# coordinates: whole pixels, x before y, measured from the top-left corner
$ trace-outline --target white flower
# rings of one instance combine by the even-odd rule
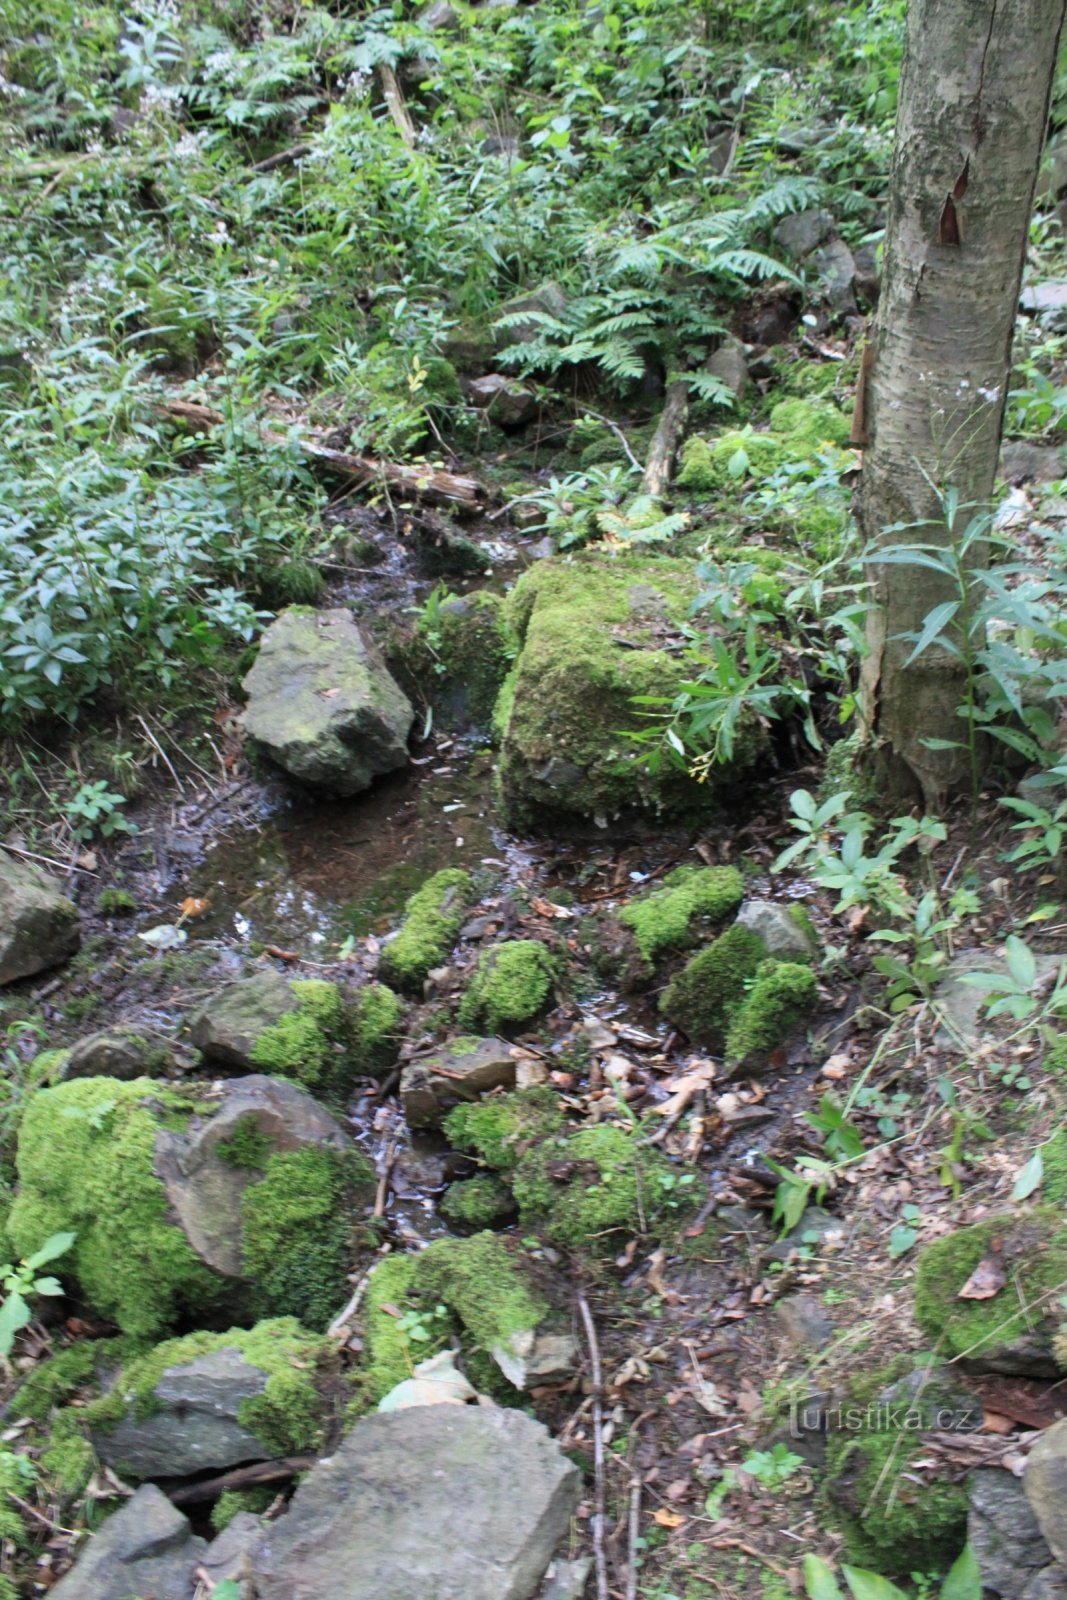
[[[139,110],[142,116],[151,116],[155,111],[168,116],[175,112],[180,101],[180,91],[176,88],[152,83],[143,90],[139,104]]]
[[[0,96],[13,100],[25,98],[27,90],[7,79],[4,75],[0,72]]]
[[[369,92],[370,82],[370,75],[360,70],[354,70],[345,78],[341,82],[341,87],[344,93],[355,98],[365,98]]]
[[[187,131],[180,136],[174,147],[174,154],[180,159],[194,158],[200,153],[201,145],[201,136],[195,132]]]

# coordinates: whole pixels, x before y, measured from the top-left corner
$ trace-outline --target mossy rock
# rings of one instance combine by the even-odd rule
[[[8,1235],[18,1256],[28,1256],[55,1232],[73,1231],[76,1243],[58,1265],[77,1282],[88,1304],[132,1336],[157,1337],[182,1321],[195,1320],[202,1326],[238,1318],[294,1313],[311,1326],[321,1326],[342,1302],[362,1204],[373,1188],[373,1171],[329,1114],[291,1084],[268,1078],[251,1077],[228,1082],[220,1100],[196,1102],[152,1080],[77,1079],[37,1093],[26,1109],[18,1144],[19,1190],[8,1221]]]
[[[533,1086],[454,1108],[445,1119],[444,1131],[455,1148],[475,1157],[490,1169],[506,1174],[514,1170],[530,1145],[555,1133],[562,1127],[563,1118],[556,1092],[544,1086]]]
[[[754,722],[740,732],[730,768],[713,772],[711,785],[696,783],[685,771],[661,762],[653,770],[630,735],[648,731],[648,719],[634,697],[674,697],[688,677],[687,663],[676,651],[697,586],[691,564],[674,559],[608,555],[592,550],[571,560],[544,560],[521,577],[508,601],[508,618],[522,641],[520,654],[501,691],[493,719],[502,742],[501,781],[507,814],[515,824],[541,827],[582,818],[604,822],[619,815],[702,816],[712,808],[715,779],[735,776],[753,764],[766,743],[763,728]]]
[[[436,725],[448,729],[489,731],[494,704],[516,654],[517,641],[506,620],[504,598],[490,591],[479,591],[472,594],[446,599],[429,615],[422,613],[410,645],[404,651],[404,662],[426,699],[433,705]]]
[[[1067,1278],[1067,1228],[1060,1208],[1044,1205],[1023,1216],[999,1216],[953,1232],[925,1247],[917,1263],[914,1313],[924,1331],[939,1341],[939,1348],[981,1370],[1041,1377],[1060,1376],[1061,1364],[1052,1345],[1063,1319],[1054,1292]],[[1003,1285],[995,1294],[979,1299],[959,1298],[960,1291],[982,1261],[989,1261]]]
[[[507,1184],[492,1174],[486,1173],[450,1184],[441,1202],[440,1209],[450,1224],[461,1230],[483,1230],[504,1226],[515,1218],[517,1208],[513,1195]]]
[[[679,1175],[655,1148],[640,1145],[631,1134],[608,1123],[541,1140],[525,1152],[511,1178],[522,1226],[543,1233],[553,1244],[593,1255],[614,1254],[627,1237],[662,1227],[666,1205],[681,1211],[688,1200],[689,1188],[680,1186]]]
[[[739,1007],[730,1015],[725,1044],[725,1066],[738,1073],[759,1071],[766,1063],[768,1055],[782,1044],[799,1021],[811,1012],[816,1003],[818,991],[815,975],[808,964],[770,959],[761,963]]]
[[[657,962],[666,955],[694,946],[717,923],[723,922],[737,910],[743,897],[743,879],[735,866],[700,868],[685,864],[665,876],[663,883],[617,912],[597,918],[591,953],[598,971],[628,989],[640,989],[653,980]]]
[[[484,1027],[494,1033],[518,1027],[532,1020],[544,1009],[551,995],[558,965],[544,944],[535,940],[516,940],[504,942],[484,952],[460,1004],[458,1019],[463,1028]]]
[[[770,431],[762,433],[748,429],[730,430],[710,439],[694,435],[682,447],[678,486],[698,494],[739,491],[750,480],[768,478],[785,465],[809,459],[827,444],[842,447],[849,443],[850,420],[830,402],[797,397],[780,401],[770,412]]]
[[[470,875],[461,869],[443,869],[435,874],[407,901],[399,931],[383,950],[380,968],[384,977],[405,992],[418,992],[430,971],[445,962],[451,951],[473,898],[473,885]]]
[[[768,958],[766,942],[754,929],[736,922],[690,961],[672,981],[661,998],[661,1011],[694,1041],[724,1049],[725,1066],[732,1071],[752,1073],[763,1069],[771,1052],[781,1045],[800,1019],[813,1009],[818,994],[816,978],[808,963]]]
[[[891,1374],[886,1371],[869,1374],[853,1386],[846,1405],[873,1419],[867,1431],[850,1428],[828,1433],[824,1497],[844,1536],[846,1552],[852,1564],[904,1580],[914,1572],[944,1572],[966,1540],[968,1502],[965,1485],[933,1477],[915,1465],[924,1454],[922,1442],[914,1433],[880,1425],[887,1408],[878,1398]]]

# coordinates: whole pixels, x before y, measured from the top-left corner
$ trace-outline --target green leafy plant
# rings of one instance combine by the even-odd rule
[[[137,832],[136,824],[124,816],[121,809],[126,803],[125,797],[109,791],[106,779],[90,783],[86,782],[63,804],[63,815],[71,825],[74,838],[80,842],[86,842],[96,836],[108,838],[118,833]]]
[[[956,1559],[944,1579],[939,1591],[939,1600],[982,1600],[982,1583],[978,1560],[968,1544]],[[853,1600],[908,1600],[904,1591],[885,1577],[864,1569],[842,1566],[842,1572]],[[807,1600],[844,1600],[831,1567],[824,1559],[810,1552],[804,1556],[803,1571]],[[918,1582],[925,1582],[917,1573],[913,1578]]]
[[[52,1276],[37,1276],[41,1268],[69,1251],[75,1239],[75,1233],[63,1232],[51,1235],[39,1250],[18,1264],[6,1263],[0,1270],[0,1284],[5,1294],[0,1308],[0,1357],[6,1362],[10,1357],[17,1333],[31,1321],[33,1315],[30,1301],[35,1296],[57,1296],[63,1293],[61,1283]]]

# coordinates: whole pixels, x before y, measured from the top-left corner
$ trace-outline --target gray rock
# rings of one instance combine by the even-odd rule
[[[770,956],[785,960],[810,960],[818,951],[806,930],[792,913],[792,907],[761,899],[744,901],[738,912],[737,923],[757,934],[763,941]]]
[[[474,406],[485,411],[492,421],[503,427],[519,427],[530,421],[537,413],[538,403],[534,393],[516,380],[494,373],[472,380],[468,386],[469,399]]]
[[[877,251],[873,245],[861,245],[854,253],[855,274],[854,287],[858,297],[868,307],[876,306],[879,298],[881,274],[879,269]]]
[[[773,231],[773,241],[787,257],[795,261],[803,260],[827,240],[835,230],[835,221],[830,212],[823,208],[814,208],[783,217]]]
[[[271,968],[228,985],[208,998],[186,1021],[191,1040],[209,1061],[246,1072],[253,1067],[252,1052],[260,1036],[284,1015],[296,1009],[297,1001],[288,978]]]
[[[145,1484],[92,1536],[73,1569],[49,1591],[53,1600],[131,1600],[131,1596],[151,1596],[153,1600],[190,1600],[195,1587],[195,1570],[207,1548],[206,1541],[192,1534],[188,1521],[153,1484]]]
[[[532,1600],[580,1496],[580,1476],[541,1424],[514,1410],[437,1404],[368,1416],[358,1421],[333,1457],[313,1468],[296,1492],[289,1513],[268,1528],[256,1559],[258,1600],[427,1600]]]
[[[499,307],[497,322],[494,326],[494,340],[497,351],[511,344],[533,342],[540,334],[543,324],[539,319],[545,315],[558,319],[567,308],[567,296],[559,284],[549,280],[533,290],[513,297]],[[499,319],[514,317],[521,319],[507,327],[499,327]],[[532,313],[528,321],[521,320],[522,313]]]
[[[796,1225],[783,1236],[762,1251],[761,1259],[765,1262],[784,1262],[792,1252],[805,1246],[816,1249],[825,1237],[844,1234],[844,1225],[840,1218],[833,1216],[815,1205],[806,1208]]]
[[[967,1052],[979,1046],[985,1037],[981,1011],[990,994],[961,981],[963,974],[978,971],[1007,974],[1007,964],[1005,959],[986,949],[969,949],[960,952],[951,962],[944,977],[934,990],[933,1003],[943,1022],[934,1039],[939,1048]],[[1039,983],[1052,985],[1064,962],[1064,956],[1036,954],[1035,959]]]
[[[265,1534],[264,1524],[253,1513],[239,1512],[213,1541],[205,1553],[200,1566],[212,1584],[217,1585],[227,1580],[237,1583],[241,1592],[241,1600],[253,1600],[253,1586],[255,1559]]]
[[[117,1028],[110,1031],[100,1031],[77,1041],[71,1048],[65,1070],[65,1077],[109,1076],[122,1080],[133,1080],[145,1074],[149,1047],[147,1041],[132,1028]]]
[[[62,892],[58,883],[31,863],[20,861],[0,848],[0,987],[61,963],[76,951],[80,943],[79,915],[75,906]]]
[[[1067,326],[1067,281],[1059,280],[1028,286],[1021,291],[1020,305],[1023,310],[1038,314],[1042,317],[1044,325],[1052,331],[1063,331]]]
[[[580,1600],[583,1595],[592,1565],[592,1558],[585,1557],[572,1561],[556,1560],[551,1563],[539,1594],[539,1600]]]
[[[570,1332],[557,1328],[547,1327],[517,1332],[510,1336],[506,1345],[496,1345],[490,1348],[491,1356],[511,1383],[520,1389],[526,1389],[542,1381],[566,1377],[575,1370],[578,1353],[576,1341]]]
[[[347,607],[319,612],[293,607],[278,616],[264,633],[256,661],[243,682],[249,701],[242,718],[245,731],[279,767],[300,781],[342,797],[367,789],[375,777],[408,764],[407,739],[414,717],[413,708],[359,628]]]
[[[836,1332],[834,1323],[816,1296],[804,1292],[784,1297],[775,1304],[775,1312],[789,1340],[799,1349],[807,1348],[820,1349],[830,1343]]]
[[[857,309],[853,286],[856,270],[855,261],[847,245],[835,235],[810,256],[810,265],[818,276],[821,297],[836,315],[854,314]]]
[[[825,127],[800,125],[785,125],[778,130],[776,137],[777,147],[788,155],[800,155],[811,149],[825,139],[828,131]]]
[[[445,334],[441,352],[459,371],[468,373],[484,371],[491,363],[494,355],[494,338],[489,330],[474,322],[464,322],[453,327]]]
[[[996,1467],[973,1471],[968,1480],[969,1509],[967,1539],[979,1563],[983,1592],[1010,1600],[1067,1600],[1067,1579],[1055,1562],[1022,1485],[1013,1475]]]
[[[228,1082],[217,1110],[210,1117],[194,1119],[183,1133],[161,1130],[156,1138],[155,1171],[164,1186],[170,1207],[194,1252],[206,1265],[225,1278],[239,1278],[242,1272],[240,1215],[243,1192],[259,1174],[225,1160],[218,1152],[218,1144],[232,1140],[238,1125],[252,1123],[278,1153],[323,1145],[345,1150],[351,1144],[339,1123],[309,1095],[285,1080],[257,1074]]]
[[[706,364],[708,372],[722,382],[738,400],[742,399],[751,382],[743,343],[727,334],[717,350],[713,352]]]
[[[92,1441],[99,1459],[120,1473],[139,1479],[186,1476],[211,1469],[218,1471],[246,1462],[268,1459],[276,1452],[238,1421],[238,1410],[243,1401],[259,1396],[266,1387],[268,1374],[245,1359],[237,1349],[222,1349],[165,1371],[153,1389],[150,1414],[138,1416],[132,1406],[113,1428],[93,1430]]]
[[[459,25],[459,17],[447,0],[432,0],[432,3],[419,13],[417,20],[422,27],[430,31],[455,32]]]
[[[1042,1533],[1058,1562],[1067,1567],[1067,1419],[1063,1419],[1042,1432],[1030,1451],[1023,1482],[1026,1497]]]
[[[400,1085],[401,1103],[409,1125],[416,1128],[438,1126],[448,1111],[461,1102],[474,1100],[494,1088],[515,1088],[516,1065],[508,1044],[496,1038],[477,1039],[461,1037],[429,1055],[409,1063],[403,1070]]]
[[[1053,481],[1067,475],[1061,449],[1057,446],[1043,446],[1020,440],[1006,441],[1001,449],[998,471],[1000,477],[1008,482],[1033,481],[1040,483]]]

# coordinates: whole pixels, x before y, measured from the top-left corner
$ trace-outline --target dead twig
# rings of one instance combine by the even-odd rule
[[[378,1218],[384,1215],[388,1192],[390,1178],[396,1155],[396,1140],[390,1140],[385,1152],[379,1176],[372,1217]]]
[[[314,1455],[298,1455],[252,1464],[209,1479],[204,1479],[171,1491],[169,1497],[176,1506],[217,1499],[223,1492],[292,1478],[316,1465],[319,1458]]]
[[[605,1452],[603,1432],[603,1381],[599,1349],[594,1321],[584,1291],[578,1290],[577,1303],[585,1334],[588,1349],[593,1392],[592,1401],[594,1444],[594,1515],[592,1527],[597,1584],[597,1600],[610,1600],[605,1542],[606,1487],[605,1468]]]
[[[345,1329],[358,1310],[370,1279],[371,1271],[367,1271],[359,1279],[348,1302],[341,1312],[333,1320],[327,1330],[327,1338],[337,1338]]]

